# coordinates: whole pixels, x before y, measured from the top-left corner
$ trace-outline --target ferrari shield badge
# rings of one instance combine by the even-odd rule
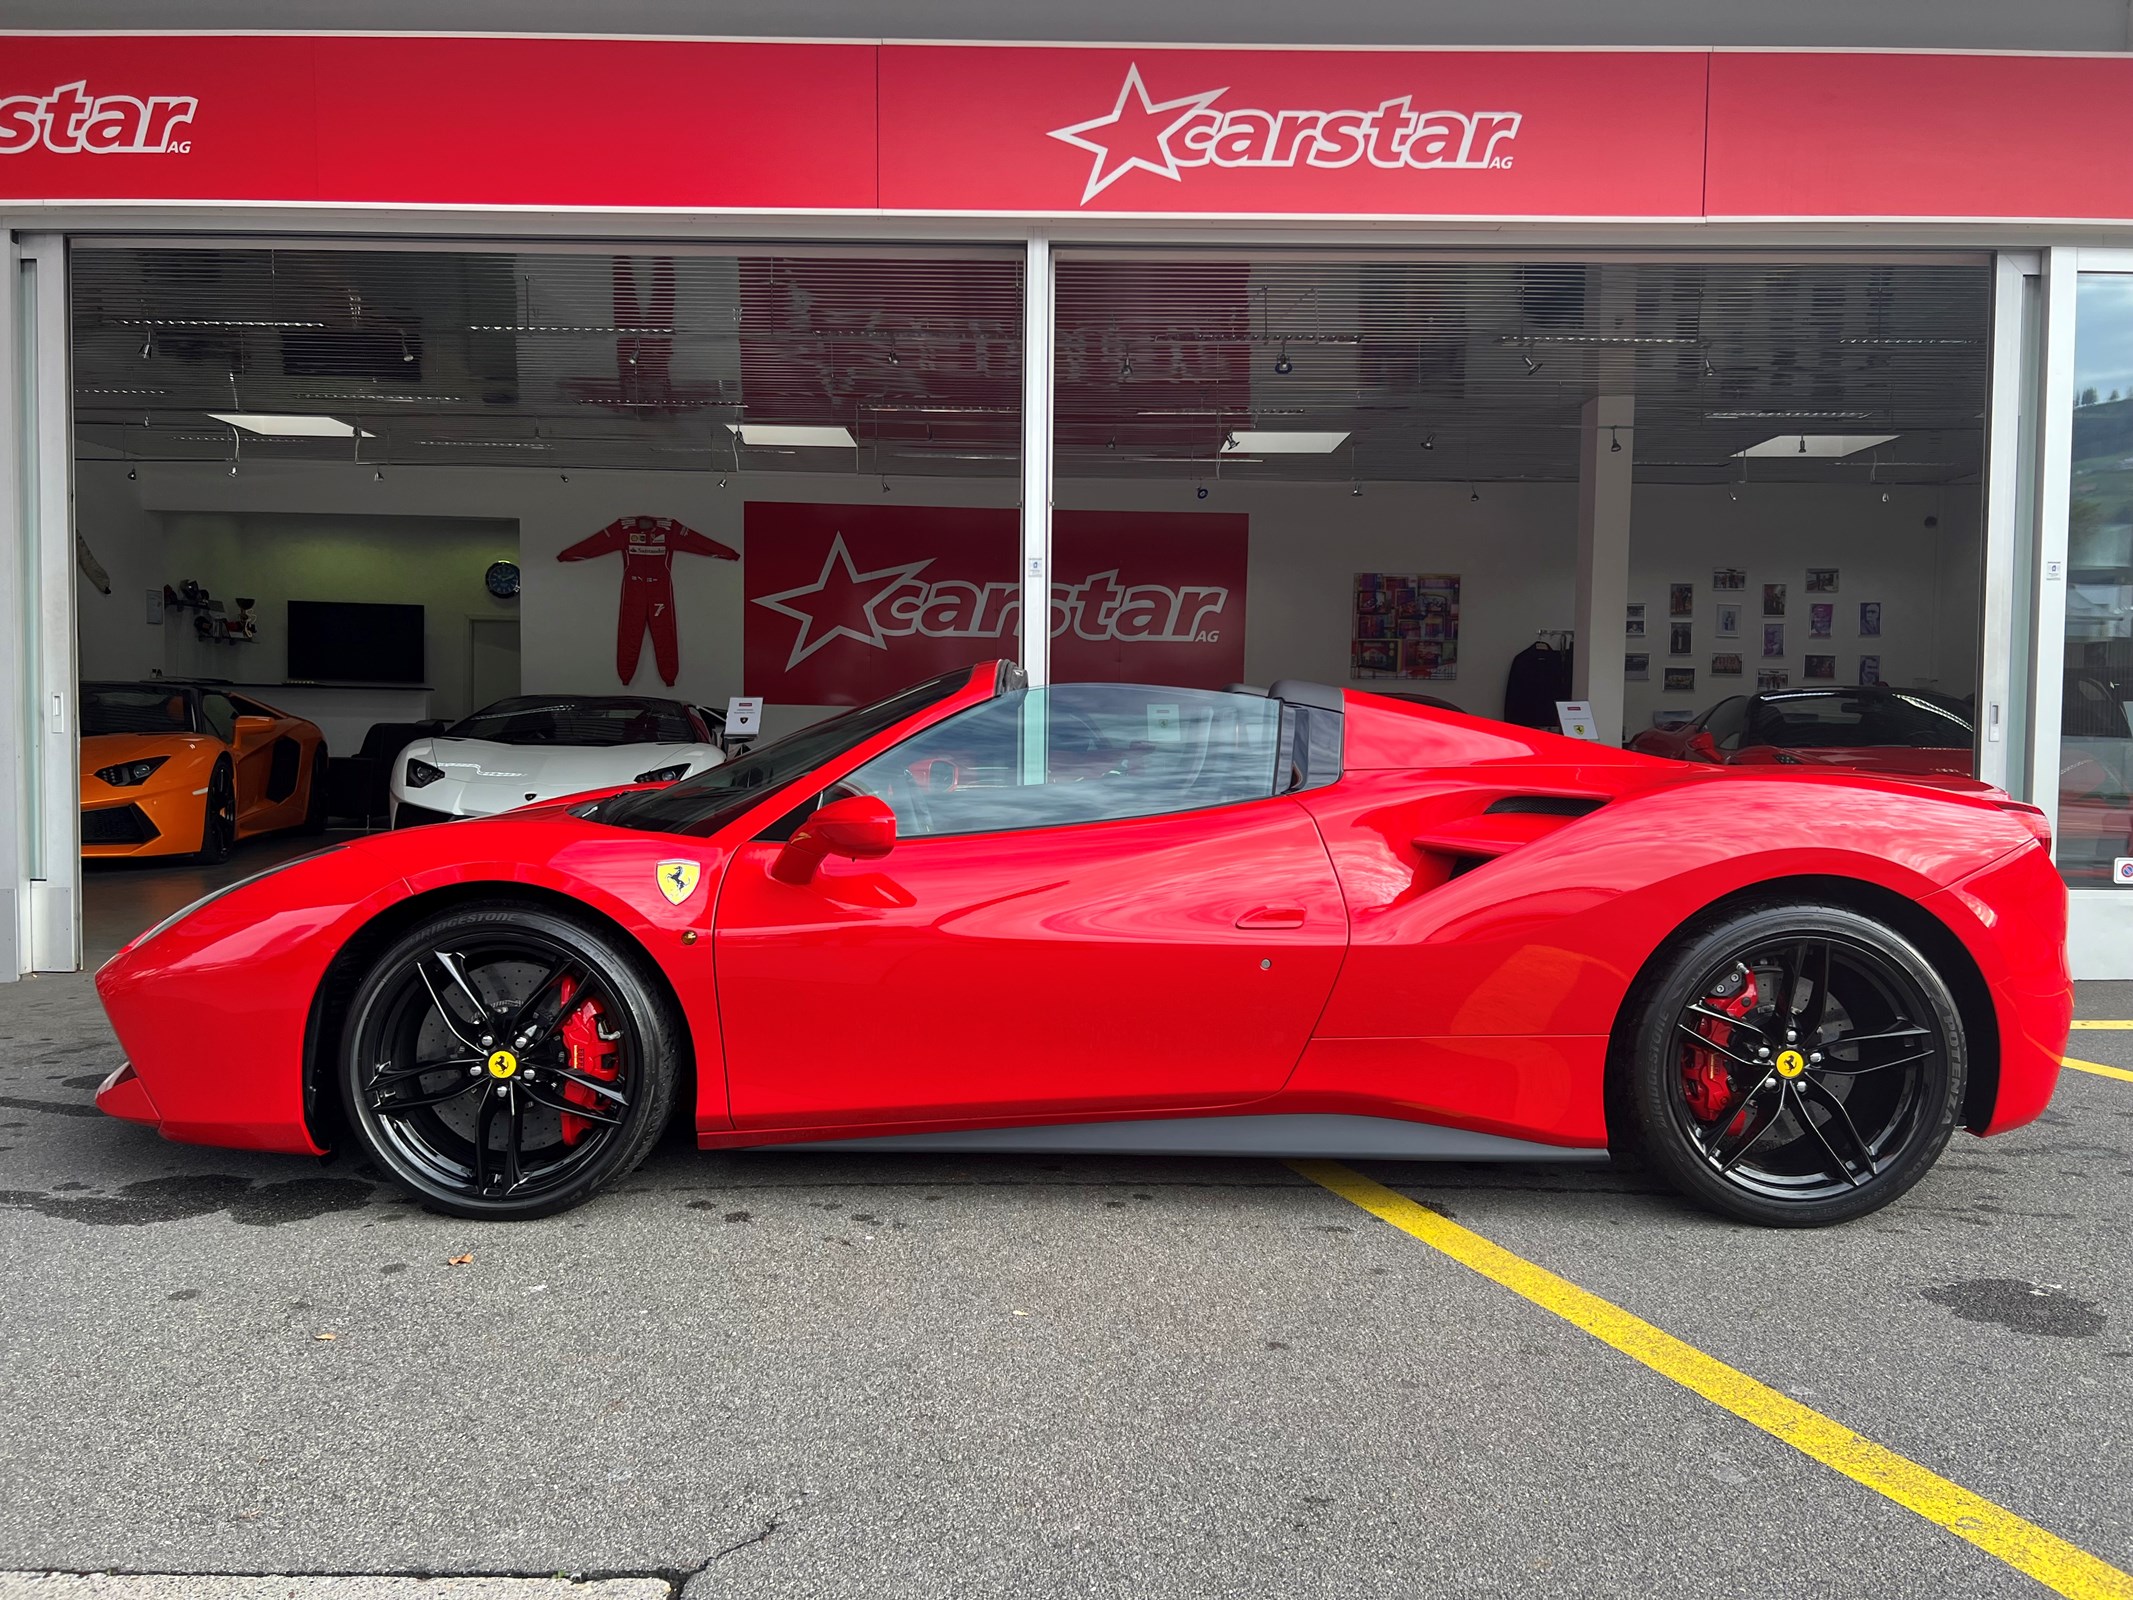
[[[700,880],[701,866],[696,861],[670,860],[659,863],[656,870],[659,887],[670,903],[679,905],[689,898]]]

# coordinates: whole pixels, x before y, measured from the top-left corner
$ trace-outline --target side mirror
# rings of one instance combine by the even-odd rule
[[[240,715],[235,718],[233,731],[237,741],[241,742],[247,739],[262,737],[273,728],[273,719],[267,717],[254,715]]]
[[[822,861],[832,855],[858,860],[878,859],[890,853],[896,841],[896,819],[890,807],[876,796],[852,795],[823,805],[797,829],[774,861],[770,874],[779,881],[797,885],[811,881]]]
[[[1723,758],[1715,738],[1708,731],[1699,729],[1687,740],[1687,748],[1692,758],[1713,762],[1722,762]]]

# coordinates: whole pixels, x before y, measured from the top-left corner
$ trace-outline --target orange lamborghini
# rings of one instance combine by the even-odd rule
[[[291,827],[319,833],[325,826],[327,752],[318,726],[214,685],[171,680],[83,683],[81,691],[81,837],[84,857],[180,857],[209,862],[225,860],[236,840]]]

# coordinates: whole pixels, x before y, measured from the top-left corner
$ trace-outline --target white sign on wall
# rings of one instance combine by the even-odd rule
[[[2114,857],[2112,881],[2116,886],[2133,886],[2133,857]]]
[[[762,697],[736,697],[729,698],[726,714],[725,733],[728,738],[753,738],[759,734],[761,713],[764,702]]]

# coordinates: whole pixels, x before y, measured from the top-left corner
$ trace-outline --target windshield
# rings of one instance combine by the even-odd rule
[[[81,690],[81,730],[84,735],[189,733],[197,730],[191,697],[179,688],[155,685],[87,685]]]
[[[525,696],[498,701],[447,729],[443,737],[472,739],[517,746],[556,745],[562,746],[607,747],[647,743],[689,744],[701,740],[684,707],[675,702],[631,697],[549,697]]]
[[[600,822],[647,831],[708,836],[777,789],[791,783],[907,717],[968,685],[973,669],[961,668],[903,691],[873,705],[849,711],[759,747],[740,757],[664,788],[624,794],[576,813]]]
[[[1895,746],[1918,748],[1968,748],[1974,740],[1970,717],[1955,706],[1922,695],[1899,692],[1867,693],[1832,692],[1763,698],[1754,705],[1746,743],[1786,749],[1815,749]]]

